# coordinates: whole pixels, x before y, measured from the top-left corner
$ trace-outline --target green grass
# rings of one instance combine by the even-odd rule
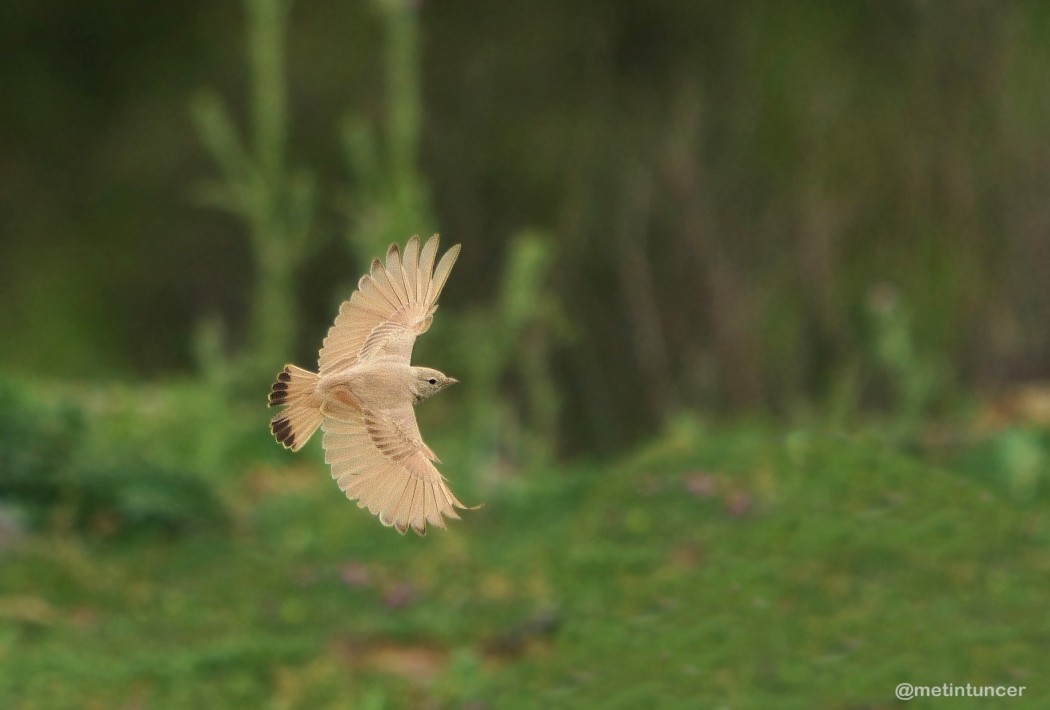
[[[892,706],[896,683],[1028,685],[1019,707],[1046,707],[1050,686],[1041,681],[1050,644],[1045,598],[1050,578],[1050,528],[1040,502],[1018,503],[977,479],[887,452],[876,443],[808,433],[788,435],[753,426],[717,432],[684,426],[621,465],[572,466],[520,475],[449,531],[402,538],[342,498],[313,450],[287,468],[256,464],[220,485],[232,519],[228,528],[173,536],[150,534],[119,538],[50,533],[29,537],[0,553],[0,707],[28,708],[95,707],[604,707],[851,708]],[[477,500],[453,459],[447,454],[445,469],[463,501]],[[940,699],[914,706],[978,707],[981,701]]]

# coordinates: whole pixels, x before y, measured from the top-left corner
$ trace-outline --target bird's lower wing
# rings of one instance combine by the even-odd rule
[[[459,519],[456,508],[466,508],[452,493],[443,477],[427,455],[429,450],[419,439],[411,406],[412,427],[407,426],[401,413],[376,412],[330,399],[322,406],[325,459],[331,466],[332,476],[348,498],[378,517],[382,523],[404,533],[411,527],[420,535],[425,534],[427,523],[445,529],[444,517]]]

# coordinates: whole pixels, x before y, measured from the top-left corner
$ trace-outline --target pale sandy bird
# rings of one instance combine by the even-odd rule
[[[388,248],[385,266],[377,258],[348,301],[344,301],[319,353],[319,374],[287,364],[271,388],[269,404],[287,407],[271,420],[271,431],[281,444],[297,452],[320,426],[324,432],[322,445],[333,476],[346,496],[379,517],[380,521],[404,534],[410,526],[422,536],[428,523],[444,529],[444,516],[459,519],[456,508],[467,509],[452,493],[434,464],[440,460],[422,440],[412,406],[457,382],[439,371],[410,365],[414,341],[431,326],[438,298],[460,251],[460,244],[447,250],[435,267],[439,238],[435,234],[421,247],[417,236],[408,240],[403,255],[395,243]]]

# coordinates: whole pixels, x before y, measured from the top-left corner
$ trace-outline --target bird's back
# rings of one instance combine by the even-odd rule
[[[363,406],[375,410],[393,409],[412,404],[414,399],[411,389],[413,375],[411,366],[395,362],[382,361],[360,363],[340,373],[327,376],[324,387],[326,393],[346,387],[357,401]]]

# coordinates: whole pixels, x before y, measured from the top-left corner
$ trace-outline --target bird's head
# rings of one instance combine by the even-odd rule
[[[420,367],[413,367],[414,378],[412,384],[413,393],[417,402],[428,398],[459,381],[454,378],[448,376],[435,369]]]

